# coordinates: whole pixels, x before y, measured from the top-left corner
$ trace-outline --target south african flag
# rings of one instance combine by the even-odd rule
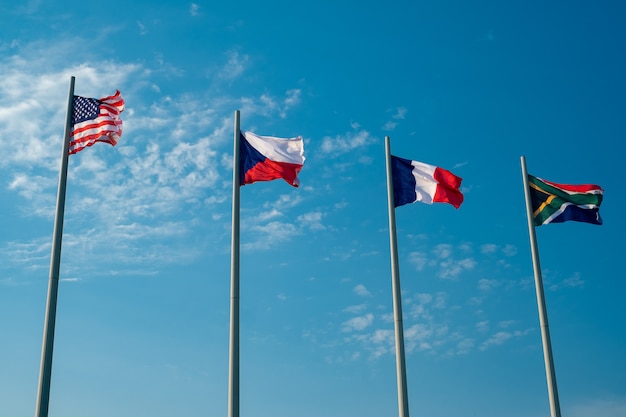
[[[532,204],[534,225],[539,226],[544,224],[571,221],[583,222],[601,225],[602,220],[599,214],[599,208],[603,198],[603,191],[600,186],[591,184],[573,185],[553,183],[528,174],[529,185]]]

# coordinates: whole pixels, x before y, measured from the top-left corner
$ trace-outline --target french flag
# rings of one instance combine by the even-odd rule
[[[459,189],[462,179],[447,170],[420,162],[397,157],[391,155],[394,196],[394,207],[416,202],[423,202],[429,204],[436,202],[448,203],[452,205],[456,208],[459,208],[464,199],[463,195]]]
[[[267,136],[260,136],[248,131],[240,132],[240,185],[250,184],[259,181],[269,181],[282,178],[291,185],[295,187],[299,186],[298,174],[301,170],[305,161],[303,141],[302,137],[286,138],[279,138]]]

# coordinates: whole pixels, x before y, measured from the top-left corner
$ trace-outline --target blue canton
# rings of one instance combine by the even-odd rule
[[[92,98],[87,98],[79,96],[74,96],[74,103],[72,119],[72,124],[80,123],[81,122],[94,119],[99,115],[100,109],[100,100]]]

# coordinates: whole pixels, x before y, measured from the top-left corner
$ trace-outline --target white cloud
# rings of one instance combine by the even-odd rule
[[[484,332],[488,331],[489,327],[489,321],[488,320],[477,322],[475,326],[476,328],[479,332]]]
[[[407,112],[407,109],[404,107],[399,107],[395,109],[395,113],[391,116],[393,120],[388,121],[383,125],[382,130],[385,131],[392,131],[396,128],[398,124],[397,120],[402,120],[404,119]],[[387,110],[390,112],[393,110]]]
[[[401,119],[401,120],[405,119],[405,116],[408,111],[405,107],[399,107],[397,108],[396,109],[396,113],[391,117],[394,119]]]
[[[356,314],[363,312],[366,309],[367,305],[365,304],[361,304],[357,305],[351,306],[345,308],[343,311],[346,312]]]
[[[395,334],[393,330],[387,329],[377,329],[373,334],[371,339],[374,343],[378,344],[382,344],[391,345],[395,344]]]
[[[50,259],[52,236],[34,238],[29,242],[8,241],[0,250],[0,255],[4,259],[4,263],[19,264],[26,268],[33,269],[39,269],[48,267]]]
[[[584,286],[584,281],[581,277],[578,271],[571,276],[549,286],[550,291],[556,291],[565,288],[580,288]]]
[[[470,338],[466,338],[457,343],[456,350],[456,354],[460,355],[469,353],[473,348],[475,345],[475,340]]]
[[[474,259],[470,258],[466,258],[457,261],[452,259],[447,259],[439,263],[440,268],[439,277],[445,279],[453,279],[459,275],[462,271],[466,270],[470,270],[474,268],[477,263]]]
[[[29,200],[37,201],[39,206],[43,205],[42,203],[47,200],[48,203],[54,203],[54,200],[51,195],[44,194],[44,190],[51,188],[58,183],[58,180],[55,181],[52,176],[31,175],[31,177],[25,173],[16,173],[7,188],[18,192],[23,197]]]
[[[276,208],[280,210],[284,210],[298,206],[302,201],[302,197],[298,192],[294,192],[290,194],[283,194],[279,195],[276,201],[272,202],[265,203],[264,206],[266,208],[271,207]]]
[[[364,130],[362,130],[355,132],[349,132],[342,136],[328,137],[323,138],[321,147],[321,151],[326,154],[330,154],[334,157],[358,148],[374,143],[375,139],[370,134],[370,133]]]
[[[493,345],[500,345],[504,343],[508,340],[514,336],[509,332],[500,331],[502,332],[498,332],[482,343],[479,349],[483,351],[487,349]]]
[[[447,303],[447,294],[443,292],[438,292],[435,297],[434,299],[433,308],[438,309],[443,309],[446,307]]]
[[[327,228],[321,223],[323,217],[323,213],[315,211],[317,212],[311,212],[298,216],[296,220],[304,227],[313,230],[323,230]]]
[[[137,21],[136,23],[138,27],[140,35],[144,35],[147,34],[147,31],[144,24],[140,21]]]
[[[427,263],[427,258],[425,254],[424,253],[415,251],[416,252],[411,252],[409,255],[409,262],[414,265],[417,270],[419,271],[423,270],[425,266]]]
[[[578,403],[567,407],[567,411],[563,413],[573,417],[587,417],[591,416],[614,417],[621,417],[626,416],[626,399],[622,398],[609,399],[601,398],[584,398],[575,400]]]
[[[512,326],[516,322],[513,320],[507,320],[505,321],[501,321],[498,323],[498,327],[503,328],[508,328]]]
[[[484,279],[480,279],[478,283],[478,288],[482,291],[489,291],[499,286],[500,285],[499,281],[495,280]]]
[[[513,256],[517,254],[517,248],[513,245],[507,244],[503,247],[502,252],[507,256]]]
[[[462,161],[464,162],[457,163],[453,165],[452,169],[456,169],[455,170],[464,166],[468,164],[470,162],[468,161]],[[461,190],[464,193],[470,192],[468,191],[472,188],[463,186],[462,185]]]
[[[373,314],[369,313],[364,316],[356,317],[348,320],[343,323],[343,331],[345,332],[360,331],[365,329],[371,325],[374,319]]]
[[[421,304],[427,304],[432,302],[433,300],[433,296],[430,294],[420,293],[416,295],[416,297],[417,301]]]
[[[435,344],[436,345],[434,337],[436,331],[440,333],[446,329],[446,327],[421,324],[415,324],[405,329],[404,333],[406,349],[408,353],[416,349],[419,350],[431,350]]]
[[[200,7],[198,4],[194,3],[193,2],[190,6],[189,11],[190,15],[193,16],[198,16]]]
[[[449,244],[437,244],[432,251],[438,262],[434,262],[439,268],[438,276],[443,279],[455,279],[462,271],[473,269],[477,263],[474,259],[469,257],[458,260],[455,259],[453,255],[453,246]],[[458,248],[465,252],[469,252],[472,250],[465,243]]]
[[[497,332],[490,337],[480,345],[479,350],[484,351],[488,349],[493,346],[501,345],[514,338],[522,337],[528,335],[533,329],[527,329],[522,331],[518,330],[512,331],[501,331]],[[498,327],[503,328],[507,328],[514,323],[510,321],[503,321],[498,324]]]
[[[441,259],[445,259],[450,257],[452,253],[452,245],[448,244],[437,244],[433,250],[433,252],[437,258]]]
[[[485,244],[481,246],[481,253],[485,254],[489,254],[494,253],[497,251],[498,247],[496,244]]]
[[[395,122],[389,121],[385,123],[382,128],[383,131],[393,131],[397,125],[399,123]]]
[[[245,54],[241,55],[236,50],[232,50],[227,53],[227,62],[222,69],[219,74],[220,77],[224,79],[231,80],[238,78],[245,70],[247,64],[249,60],[249,56]]]
[[[198,241],[198,250],[183,249],[182,238],[193,228],[214,228],[221,231],[229,190],[225,185],[232,176],[232,164],[219,148],[232,139],[232,100],[219,97],[207,99],[202,91],[173,96],[155,94],[153,77],[176,74],[163,72],[161,67],[154,69],[142,64],[98,60],[95,66],[86,55],[82,59],[74,53],[73,40],[57,40],[17,46],[16,54],[0,61],[3,81],[0,85],[0,144],[6,152],[0,163],[7,189],[23,200],[21,215],[51,218],[54,208],[69,78],[76,75],[75,94],[92,97],[110,95],[119,87],[126,100],[126,111],[122,114],[124,133],[116,148],[100,144],[70,157],[64,240],[65,249],[80,242],[84,250],[115,258],[119,269],[151,260],[155,263],[181,261],[197,255],[203,243]],[[322,216],[314,212],[302,215],[299,225],[278,222],[262,223],[279,218],[279,214],[298,204],[302,197],[284,194],[275,203],[247,229],[257,239],[248,246],[261,248],[287,240],[301,232],[301,228],[320,229]],[[24,259],[43,258],[38,263],[45,264],[49,254],[35,254],[40,237],[31,237],[22,242],[7,243],[0,250],[1,264],[18,255]],[[300,89],[288,90],[275,112],[283,113],[300,102]],[[248,61],[247,56],[231,52],[228,64],[235,73],[243,71]],[[262,101],[243,97],[240,102],[250,102],[262,109]],[[31,251],[31,255],[14,252],[19,245]],[[72,268],[72,258],[64,263],[65,268]],[[158,217],[159,225],[151,225]]]
[[[371,295],[370,293],[364,285],[360,284],[353,288],[353,292],[358,295],[361,296],[367,296]]]
[[[241,112],[247,114],[255,115],[255,114],[269,117],[273,117],[276,115],[281,118],[286,118],[288,112],[293,108],[300,104],[301,90],[297,89],[286,90],[284,97],[275,97],[269,94],[263,94],[257,98],[245,98],[241,100]],[[298,135],[298,132],[289,132],[280,136],[294,137]],[[269,133],[273,135],[275,133]]]
[[[264,222],[278,217],[282,217],[283,215],[284,214],[275,208],[270,209],[272,210],[267,211],[263,211],[259,213],[254,221],[259,222]]]
[[[259,225],[253,226],[251,230],[255,235],[256,238],[254,242],[242,245],[243,248],[250,249],[268,249],[274,245],[290,240],[295,236],[300,234],[301,232],[294,224],[282,222],[274,221],[264,225]]]
[[[297,105],[301,102],[301,89],[292,89],[285,92],[285,97],[283,101],[284,107],[283,114],[283,118],[285,112],[290,109]]]

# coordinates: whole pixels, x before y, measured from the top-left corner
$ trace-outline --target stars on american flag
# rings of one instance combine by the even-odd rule
[[[73,119],[72,122],[74,124],[82,122],[87,120],[91,120],[96,118],[100,112],[100,100],[93,98],[87,98],[79,96],[75,96],[74,99]]]

